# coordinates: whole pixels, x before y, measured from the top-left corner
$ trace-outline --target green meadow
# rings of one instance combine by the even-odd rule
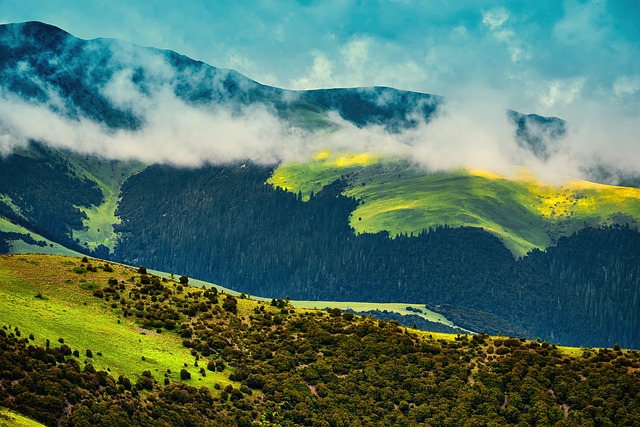
[[[223,386],[230,383],[229,379],[230,367],[221,373],[208,371],[205,377],[201,376],[189,349],[182,346],[182,339],[175,333],[143,329],[132,320],[121,316],[118,308],[111,308],[111,302],[93,296],[93,290],[105,287],[108,279],[114,277],[125,280],[136,270],[113,264],[114,272],[75,272],[80,271],[78,258],[51,256],[0,256],[0,324],[13,333],[17,327],[22,337],[33,337],[33,343],[44,346],[47,339],[55,346],[60,345],[59,338],[73,350],[78,350],[80,364],[91,363],[97,369],[110,371],[113,376],[124,375],[134,379],[147,369],[160,382],[168,371],[170,380],[179,380],[180,369],[186,368],[193,377],[185,382],[191,385],[213,387],[216,382]],[[92,357],[87,357],[87,349],[91,350]]]
[[[83,256],[77,252],[76,252],[49,240],[19,225],[13,223],[6,219],[7,218],[0,217],[0,231],[5,232],[10,232],[30,235],[37,241],[45,241],[47,246],[40,246],[27,243],[21,240],[11,241],[11,253],[35,253],[59,255],[70,256]]]
[[[512,179],[483,171],[460,170],[449,172],[428,173],[402,159],[386,158],[366,153],[332,153],[325,151],[319,153],[309,162],[284,164],[276,169],[267,183],[295,193],[301,193],[304,200],[327,184],[343,177],[348,184],[343,194],[359,201],[359,206],[351,213],[350,224],[357,233],[387,231],[393,236],[416,233],[428,228],[446,225],[453,227],[471,226],[480,227],[498,236],[516,256],[521,256],[535,248],[544,249],[555,243],[559,237],[569,235],[583,227],[619,223],[637,226],[640,215],[640,189],[603,185],[577,180],[560,185],[545,184],[524,173]]]
[[[380,303],[358,302],[319,301],[313,301],[291,300],[290,304],[295,307],[310,309],[316,309],[337,308],[344,311],[350,309],[357,312],[364,312],[376,310],[394,312],[403,315],[417,315],[429,321],[443,324],[452,327],[457,327],[455,324],[439,313],[431,311],[420,305],[401,303]],[[420,312],[409,310],[407,308],[422,310]]]
[[[4,408],[0,408],[0,427],[43,427],[44,425],[38,422]]]
[[[89,207],[77,207],[88,216],[83,220],[84,230],[74,230],[73,238],[85,243],[91,251],[101,244],[113,251],[118,238],[117,234],[114,230],[114,225],[120,224],[120,218],[116,216],[119,195],[121,186],[130,176],[143,170],[146,166],[138,162],[132,161],[122,162],[81,155],[70,152],[65,152],[71,166],[78,175],[96,183],[103,195],[103,204]]]

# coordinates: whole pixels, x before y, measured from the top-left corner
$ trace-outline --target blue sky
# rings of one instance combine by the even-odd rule
[[[43,21],[60,27],[81,38],[112,37],[142,45],[171,49],[221,68],[232,68],[262,83],[293,89],[382,85],[461,98],[494,94],[499,101],[524,112],[536,112],[547,115],[567,115],[570,110],[589,101],[605,103],[622,111],[637,107],[640,97],[640,2],[633,0],[498,1],[392,0],[350,1],[346,0],[170,1],[91,0],[79,2],[56,0],[0,0],[0,22]]]

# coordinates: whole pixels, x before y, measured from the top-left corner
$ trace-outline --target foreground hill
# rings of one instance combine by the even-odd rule
[[[284,425],[554,425],[636,425],[640,420],[640,353],[609,349],[576,351],[538,342],[505,337],[438,335],[400,328],[397,324],[331,311],[293,309],[284,301],[261,302],[218,293],[215,289],[196,288],[95,259],[29,255],[0,257],[0,361],[0,405],[48,425]]]

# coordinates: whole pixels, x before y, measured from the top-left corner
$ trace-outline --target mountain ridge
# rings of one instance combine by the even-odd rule
[[[23,60],[28,62],[34,60],[30,55],[38,56],[48,50],[58,54],[64,53],[64,46],[70,46],[75,55],[82,56],[86,47],[96,50],[115,43],[135,51],[160,53],[179,72],[187,68],[199,68],[204,75],[197,88],[183,76],[177,75],[178,82],[175,91],[176,95],[190,102],[201,103],[209,101],[221,102],[232,99],[237,102],[258,101],[262,98],[274,108],[280,116],[286,117],[292,115],[290,103],[297,109],[307,109],[308,114],[325,116],[330,111],[336,111],[346,120],[357,126],[382,125],[387,131],[398,132],[403,128],[414,127],[421,121],[429,121],[444,98],[440,96],[411,91],[400,90],[383,86],[302,90],[283,89],[261,84],[231,69],[219,68],[169,50],[138,46],[131,43],[109,38],[80,39],[55,26],[37,21],[0,25],[0,38],[5,38],[4,47],[0,54],[0,65],[11,58],[11,49],[6,49],[6,45],[24,45],[27,40],[28,50],[13,53],[27,55]],[[74,79],[74,84],[92,94],[93,102],[98,101],[100,106],[89,106],[82,103],[81,94],[74,93],[80,102],[77,106],[91,117],[104,121],[111,127],[135,128],[141,124],[125,111],[116,110],[110,111],[101,94],[83,86],[80,80]],[[529,134],[527,127],[552,122],[560,135],[564,130],[564,121],[554,117],[545,117],[534,114],[523,114],[511,110],[506,112],[517,126],[517,134],[533,152],[542,151],[540,138]],[[218,73],[221,87],[208,87],[203,91],[202,85]],[[94,76],[93,86],[103,85],[105,76]],[[75,68],[71,70],[79,75],[87,75],[86,70]],[[23,93],[38,92],[37,86],[28,89],[21,88]],[[102,57],[99,62],[107,66],[110,59]],[[13,33],[13,40],[6,40],[9,32]],[[48,82],[55,87],[57,82]],[[12,81],[14,87],[20,85]],[[109,73],[108,67],[103,72]],[[21,85],[29,85],[23,81]]]
[[[310,141],[321,151],[324,139],[342,135],[335,129],[365,129],[355,137],[382,132],[387,136],[430,120],[443,98],[387,88],[355,88],[295,92],[261,85],[234,72],[221,70],[172,52],[141,48],[118,41],[114,50],[103,40],[83,41],[46,24],[28,24],[0,31],[33,34],[27,50],[0,37],[0,73],[5,83],[2,100],[6,105],[44,105],[44,118],[63,117],[64,130],[81,130],[80,135],[56,135],[58,145],[47,145],[49,134],[60,129],[51,127],[0,158],[0,216],[24,228],[8,228],[3,239],[33,242],[23,229],[78,252],[167,271],[190,271],[197,277],[255,295],[322,300],[406,301],[415,304],[446,307],[467,323],[475,325],[481,317],[487,328],[511,324],[525,335],[575,344],[640,346],[638,313],[632,302],[637,300],[638,236],[633,214],[615,203],[603,218],[582,220],[546,231],[539,215],[567,215],[574,206],[598,200],[555,193],[517,202],[523,191],[505,188],[515,196],[507,199],[502,192],[486,198],[497,179],[481,176],[419,176],[413,187],[448,198],[444,207],[455,209],[449,218],[463,218],[458,223],[437,212],[433,200],[425,198],[427,211],[442,222],[424,221],[401,200],[388,206],[377,205],[373,194],[418,195],[410,185],[401,192],[383,186],[406,184],[410,168],[392,169],[387,158],[367,170],[370,152],[342,153],[335,160],[356,169],[305,163],[305,167],[319,167],[311,177],[313,194],[292,186],[292,193],[267,182],[292,164],[250,161],[245,151],[225,159],[215,150],[203,163],[180,163],[175,151],[166,151],[159,160],[127,164],[115,158],[112,145],[141,138],[146,153],[176,145],[186,155],[195,147],[187,140],[216,129],[196,127],[205,114],[218,113],[231,125],[205,141],[209,146],[242,144],[233,136],[267,116],[268,125],[242,137],[258,143],[244,147],[268,152],[277,146],[263,146],[260,133],[270,133],[273,122],[314,134]],[[563,120],[505,112],[522,129],[539,122],[547,127],[533,134],[514,135],[542,160],[555,148],[545,143],[563,135]],[[508,251],[492,224],[478,221],[477,207],[520,226],[539,222],[543,228],[528,227],[535,240],[524,241],[519,251]],[[405,229],[388,226],[373,228],[381,212],[409,215],[397,224],[414,215],[419,221]],[[186,138],[161,140],[162,133],[144,134],[152,120],[168,125],[160,130],[187,132]],[[14,143],[10,119],[1,116],[9,143]],[[451,196],[458,192],[472,196],[472,205]],[[38,127],[39,123],[25,114],[25,127]],[[94,136],[107,143],[91,151]],[[43,42],[46,49],[37,48],[50,31],[56,34]],[[476,183],[468,188],[458,184],[466,179]],[[88,151],[77,155],[67,150],[84,148]],[[174,113],[185,125],[170,122]],[[582,312],[579,304],[590,306],[590,312]],[[436,177],[435,186],[425,184]]]

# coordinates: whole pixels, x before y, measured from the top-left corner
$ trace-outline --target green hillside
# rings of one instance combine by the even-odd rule
[[[133,161],[124,162],[104,159],[96,156],[85,156],[61,149],[60,154],[69,164],[78,177],[92,181],[96,183],[103,195],[103,200],[101,204],[78,208],[86,214],[87,218],[83,220],[84,229],[73,231],[72,237],[79,240],[90,250],[95,250],[100,244],[113,251],[118,238],[117,234],[114,230],[114,225],[119,224],[121,220],[115,215],[121,186],[130,176],[144,169],[146,166],[139,162]]]
[[[13,217],[13,224],[17,221],[39,222],[44,219],[35,220],[27,217],[39,209],[49,209],[53,212],[43,217],[60,215],[63,204],[69,204],[73,208],[64,224],[70,240],[87,252],[102,246],[102,256],[107,256],[115,247],[118,237],[113,227],[121,222],[116,215],[121,186],[130,176],[143,170],[147,166],[135,161],[119,161],[78,154],[68,150],[51,148],[43,144],[32,143],[27,146],[16,149],[12,156],[6,159],[8,166],[13,162],[22,162],[22,168],[17,168],[12,178],[16,180],[7,182],[6,188],[0,189],[0,204],[9,209],[1,216],[4,220],[0,225],[0,232],[13,232],[7,222],[9,217]],[[61,185],[68,194],[62,201],[51,196],[52,188],[44,188],[51,179],[51,169],[59,171],[61,180],[54,185]],[[82,198],[76,194],[82,187],[91,188],[97,195],[81,203]],[[12,252],[17,253],[30,251],[19,240],[15,240]],[[33,252],[71,254],[62,250],[39,250],[34,248]],[[13,188],[12,184],[19,185],[21,181],[30,183],[24,188]],[[42,192],[47,192],[48,199],[42,198]],[[26,196],[31,191],[34,195]]]
[[[0,216],[0,233],[15,233],[15,238],[9,239],[7,243],[9,248],[8,253],[34,253],[73,256],[82,256],[79,253],[69,249],[55,242],[49,240],[35,233]],[[35,244],[27,242],[30,238],[40,244]]]
[[[0,264],[0,425],[16,426],[25,425],[68,426],[88,425],[168,426],[180,425],[217,426],[279,426],[546,425],[636,425],[640,420],[640,407],[636,404],[640,391],[640,352],[619,349],[566,349],[545,342],[498,336],[430,333],[401,327],[396,323],[355,316],[335,308],[324,311],[291,307],[285,300],[261,301],[227,295],[166,280],[139,269],[107,264],[100,260],[41,255],[3,255]]]
[[[43,424],[39,423],[21,415],[11,411],[1,408],[0,409],[0,427],[43,427]]]
[[[521,256],[535,248],[544,249],[556,242],[559,237],[568,235],[588,225],[593,226],[618,223],[637,225],[640,214],[640,189],[602,185],[578,180],[559,186],[547,185],[526,175],[512,179],[481,171],[461,171],[428,173],[401,159],[386,158],[366,153],[330,153],[326,151],[317,154],[312,161],[305,163],[293,163],[281,165],[268,181],[271,185],[304,195],[307,200],[311,192],[317,192],[325,185],[343,177],[348,184],[343,194],[359,200],[359,205],[350,217],[350,223],[357,233],[387,231],[392,235],[417,233],[430,227],[446,225],[454,227],[470,226],[481,227],[497,235],[514,254]]]
[[[189,383],[213,387],[214,383],[228,384],[228,372],[200,377],[189,350],[182,346],[182,341],[178,335],[166,333],[166,329],[151,327],[142,327],[133,319],[123,316],[122,299],[108,296],[97,299],[93,292],[106,288],[108,279],[118,279],[127,289],[136,284],[132,280],[135,276],[135,270],[114,264],[107,264],[93,260],[96,272],[89,271],[90,262],[83,263],[79,258],[55,256],[17,255],[0,257],[0,323],[10,330],[17,328],[27,336],[33,335],[32,343],[44,346],[46,342],[55,343],[60,339],[73,350],[78,350],[80,363],[92,363],[96,369],[108,370],[114,375],[124,375],[135,379],[145,370],[163,373],[172,372],[168,377],[173,380],[179,379],[179,371],[186,363],[194,378]],[[86,357],[86,349],[92,350],[93,357]],[[105,271],[105,265],[111,266],[112,271]],[[175,288],[177,283],[173,282],[170,286]]]

